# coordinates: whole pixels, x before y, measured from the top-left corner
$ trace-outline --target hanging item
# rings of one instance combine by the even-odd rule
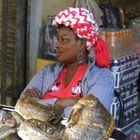
[[[123,20],[122,18],[123,14],[120,10],[119,7],[116,6],[112,4],[113,3],[109,0],[108,0],[104,3],[99,3],[99,7],[100,7],[103,13],[103,16],[101,17],[103,24],[103,26],[101,27],[108,28],[121,28],[124,26],[122,25],[124,21],[121,20]]]
[[[45,33],[44,42],[45,40],[42,52],[43,53],[42,57],[47,59],[54,60],[55,58],[55,45],[57,38],[57,29],[53,26],[52,25],[53,16],[48,16],[47,19],[47,23],[45,27]]]
[[[102,25],[101,15],[102,17],[103,15],[103,14],[101,10],[95,1],[96,0],[75,0],[74,7],[79,7],[88,9],[89,11],[93,13],[95,19],[98,25],[98,26]]]

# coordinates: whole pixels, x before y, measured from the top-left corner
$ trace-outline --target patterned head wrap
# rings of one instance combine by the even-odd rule
[[[57,27],[58,29],[59,25],[63,25],[67,27],[71,27],[80,39],[81,38],[86,39],[86,47],[88,51],[91,48],[95,47],[95,61],[97,66],[102,67],[109,68],[110,62],[109,54],[108,52],[108,48],[104,41],[98,38],[98,27],[96,22],[91,12],[90,13],[87,9],[81,8],[74,8],[70,7],[62,11],[55,17],[53,21],[53,25]]]

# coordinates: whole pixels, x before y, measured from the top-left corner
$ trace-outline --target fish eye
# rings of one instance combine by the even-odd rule
[[[47,133],[52,135],[54,133],[54,129],[50,127],[47,128]]]

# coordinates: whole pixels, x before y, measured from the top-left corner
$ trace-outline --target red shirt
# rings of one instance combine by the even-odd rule
[[[65,83],[66,73],[67,69],[65,68],[63,68],[63,69],[59,75],[57,79],[45,94],[43,98],[43,99],[47,100],[48,99],[59,98],[63,99],[61,98],[71,98],[80,97],[81,93],[81,82],[87,68],[87,63],[86,65],[80,66],[77,71],[73,78],[67,87],[65,87]]]

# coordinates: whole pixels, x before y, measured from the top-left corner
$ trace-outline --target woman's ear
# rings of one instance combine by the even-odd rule
[[[78,43],[81,49],[85,49],[86,44],[86,40],[84,39],[80,39],[79,38]]]
[[[86,47],[86,41],[87,40],[83,39],[83,46]]]

